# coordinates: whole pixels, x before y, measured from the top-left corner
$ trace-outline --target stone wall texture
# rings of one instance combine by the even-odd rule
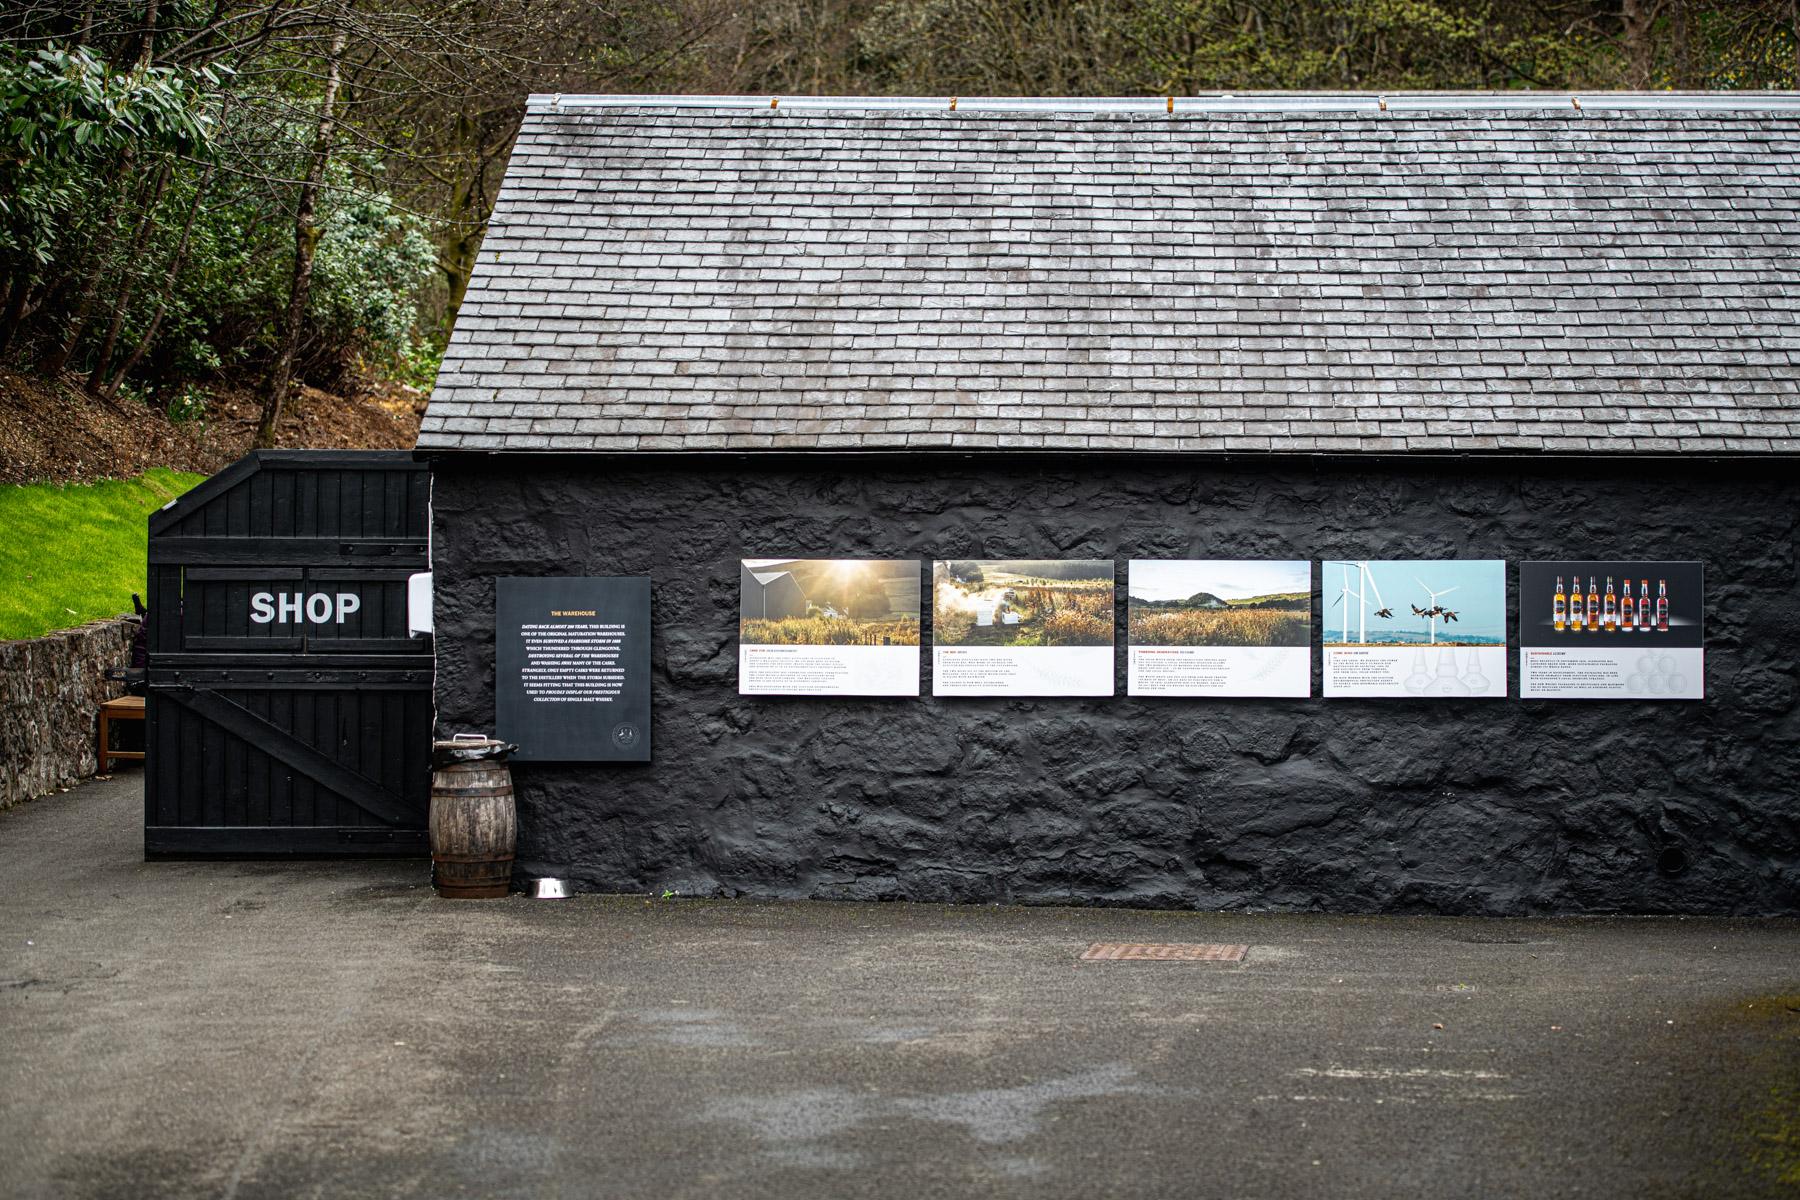
[[[37,639],[0,642],[0,810],[44,794],[97,771],[97,708],[103,700],[124,694],[124,685],[103,678],[104,669],[127,666],[136,623],[121,618],[93,623]]]
[[[1415,459],[1212,461],[1101,457],[555,459],[507,457],[440,459],[433,482],[439,735],[493,727],[493,578],[505,575],[647,575],[653,578],[655,763],[645,766],[517,764],[521,875],[563,874],[585,889],[774,897],[1139,905],[1188,908],[1523,914],[1605,912],[1800,913],[1800,598],[1795,565],[1800,476],[1791,462]],[[931,699],[928,626],[922,699],[740,698],[736,693],[737,559],[748,556],[920,557],[1075,558],[1135,557],[1506,558],[1514,591],[1519,560],[1551,558],[1701,559],[1707,566],[1707,700],[1698,703],[1519,701],[1515,649],[1509,650],[1509,700],[1134,700],[1125,697],[1122,645],[1114,699]]]

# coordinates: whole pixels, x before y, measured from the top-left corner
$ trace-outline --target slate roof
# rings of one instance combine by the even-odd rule
[[[1051,101],[1009,110],[914,108],[678,106],[654,99],[584,108],[533,97],[417,443],[424,450],[620,451],[985,449],[1256,452],[1800,453],[1800,111],[1788,109],[1498,110],[1455,106],[1397,111],[1061,111]]]

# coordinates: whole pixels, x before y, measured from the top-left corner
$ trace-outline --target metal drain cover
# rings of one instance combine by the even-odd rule
[[[1082,961],[1183,961],[1242,962],[1247,952],[1247,945],[1225,944],[1096,942],[1080,955]]]

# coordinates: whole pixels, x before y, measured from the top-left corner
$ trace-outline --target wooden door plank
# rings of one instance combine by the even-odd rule
[[[394,825],[408,828],[421,826],[426,815],[395,794],[369,778],[347,768],[253,712],[219,694],[179,686],[162,691],[162,696],[251,744],[314,783],[346,799],[364,811]]]

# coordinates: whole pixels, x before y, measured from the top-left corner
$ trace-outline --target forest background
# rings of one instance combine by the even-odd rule
[[[296,381],[342,393],[370,380],[397,380],[427,391],[464,293],[528,92],[989,95],[1183,95],[1219,91],[1465,89],[1793,89],[1800,80],[1800,0],[331,0],[8,0],[0,5],[0,362],[11,380],[58,380],[63,400],[85,393],[119,413],[198,422],[221,387],[253,395],[257,444],[271,444]]]

